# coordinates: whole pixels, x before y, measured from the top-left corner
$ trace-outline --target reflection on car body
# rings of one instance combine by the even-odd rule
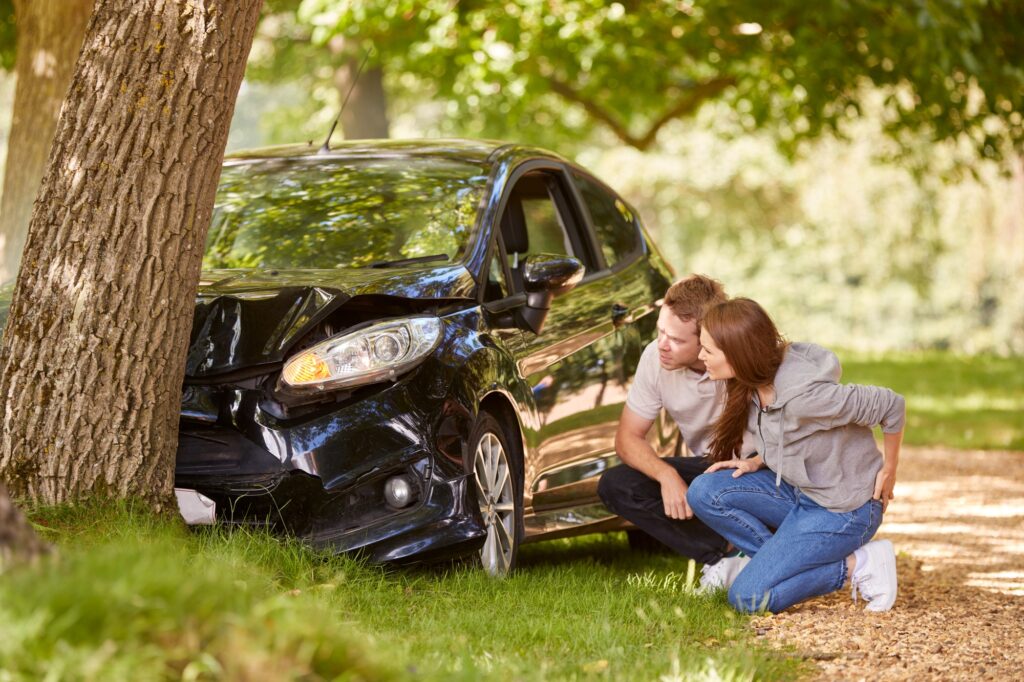
[[[515,145],[462,141],[352,143],[321,155],[304,146],[260,150],[227,158],[209,238],[187,361],[175,485],[213,502],[220,522],[269,525],[338,551],[360,550],[375,560],[422,560],[479,552],[485,569],[500,576],[512,568],[521,542],[623,527],[597,500],[596,479],[615,460],[614,431],[641,349],[655,334],[655,301],[669,285],[669,271],[626,202],[584,170],[549,152]],[[651,436],[662,453],[671,446],[671,432],[660,428]]]

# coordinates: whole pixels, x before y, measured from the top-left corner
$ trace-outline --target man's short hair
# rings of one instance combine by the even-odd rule
[[[710,306],[723,302],[728,298],[720,282],[704,275],[693,274],[673,284],[668,290],[664,298],[663,305],[668,306],[677,317],[683,321],[695,320],[699,323],[703,315],[703,311]]]

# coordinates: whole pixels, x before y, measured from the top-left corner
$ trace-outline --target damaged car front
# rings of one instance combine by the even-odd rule
[[[345,154],[316,155],[302,148],[231,159],[225,164],[208,241],[186,365],[175,482],[181,509],[189,521],[270,526],[339,552],[360,549],[377,561],[461,554],[478,547],[486,533],[475,505],[469,505],[462,438],[470,416],[459,393],[467,360],[479,344],[480,311],[474,296],[478,284],[463,262],[480,229],[479,218],[491,181],[486,149],[471,148],[418,150],[395,145],[383,149],[350,147]]]

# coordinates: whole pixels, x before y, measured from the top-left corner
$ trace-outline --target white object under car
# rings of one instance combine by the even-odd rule
[[[188,525],[210,525],[216,522],[216,502],[193,489],[175,488],[174,490],[181,515]]]

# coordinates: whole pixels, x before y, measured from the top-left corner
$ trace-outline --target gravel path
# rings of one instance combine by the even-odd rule
[[[906,447],[902,455],[896,491],[878,536],[892,540],[898,552],[899,595],[892,612],[872,615],[853,605],[849,593],[838,593],[807,602],[781,615],[754,618],[752,625],[760,637],[795,650],[816,663],[817,671],[810,678],[828,680],[1024,680],[1024,452],[988,452]]]

